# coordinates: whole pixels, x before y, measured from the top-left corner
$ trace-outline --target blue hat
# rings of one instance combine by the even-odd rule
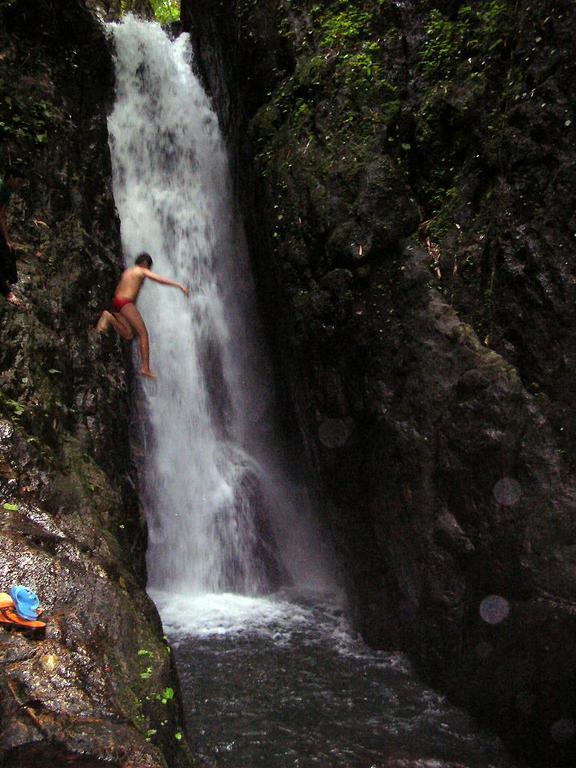
[[[9,592],[10,596],[14,602],[16,611],[20,618],[27,620],[35,620],[38,616],[37,610],[40,605],[39,600],[35,593],[22,585],[10,587]]]

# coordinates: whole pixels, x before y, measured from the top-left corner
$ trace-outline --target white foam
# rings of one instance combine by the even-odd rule
[[[310,621],[310,611],[286,600],[258,597],[251,597],[228,593],[205,594],[199,595],[150,590],[150,595],[158,607],[161,615],[165,631],[177,641],[186,636],[204,637],[229,635],[252,634],[272,636],[291,632],[295,627],[303,625]]]
[[[368,664],[389,668],[403,675],[410,671],[409,662],[403,654],[378,652],[368,648],[351,626],[344,606],[339,595],[321,595],[313,593],[303,596],[289,589],[267,597],[252,597],[229,593],[203,593],[177,592],[149,589],[149,594],[158,607],[166,634],[177,647],[186,638],[258,637],[270,641],[276,647],[294,644],[298,647],[309,646],[313,654],[315,646],[330,650],[344,656],[363,660]]]

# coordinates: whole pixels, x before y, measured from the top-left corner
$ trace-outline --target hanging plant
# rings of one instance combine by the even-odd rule
[[[180,4],[179,0],[149,0],[156,20],[157,21],[162,24],[171,23],[180,20]]]

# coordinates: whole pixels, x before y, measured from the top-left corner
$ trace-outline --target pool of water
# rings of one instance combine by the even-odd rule
[[[336,601],[282,594],[272,598],[251,598],[234,595],[205,595],[198,597],[154,593],[168,634],[173,644],[182,686],[191,746],[198,757],[198,765],[228,768],[305,768],[309,766],[363,768],[512,768],[514,764],[496,738],[480,730],[473,720],[420,681],[403,655],[369,650],[349,628],[345,613]]]

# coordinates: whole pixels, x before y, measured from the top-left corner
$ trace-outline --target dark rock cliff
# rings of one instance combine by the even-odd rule
[[[184,0],[183,21],[195,40],[198,64],[213,95],[231,146],[264,310],[325,503],[325,513],[340,549],[358,625],[372,644],[407,648],[429,678],[496,728],[509,744],[540,765],[573,765],[576,752],[576,527],[573,454],[576,436],[574,400],[576,242],[574,107],[569,90],[576,74],[572,55],[576,26],[572,3],[423,1],[356,0],[315,3],[304,0]]]
[[[26,305],[20,311],[0,301],[0,592],[19,582],[37,591],[49,619],[45,637],[34,638],[0,629],[0,764],[14,768],[112,765],[127,768],[169,768],[190,765],[181,724],[175,675],[156,610],[144,591],[145,532],[137,502],[128,445],[129,401],[126,383],[129,358],[114,338],[97,339],[92,331],[102,306],[108,302],[121,266],[119,228],[111,192],[106,117],[113,95],[113,66],[102,28],[80,0],[63,3],[20,1],[0,5],[0,127],[2,142],[0,169],[9,163],[22,166],[28,182],[13,198],[9,214],[10,237],[20,245],[18,293]]]

